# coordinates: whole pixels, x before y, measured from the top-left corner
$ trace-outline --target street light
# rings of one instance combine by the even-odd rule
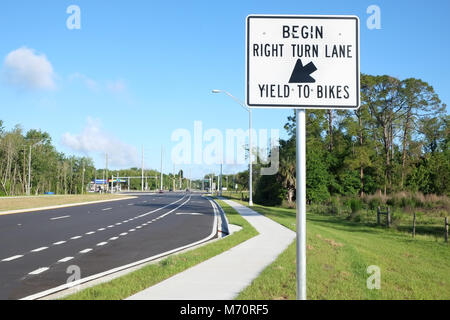
[[[250,108],[241,101],[228,92],[227,91],[214,89],[211,93],[224,93],[230,97],[234,100],[242,107],[249,112],[249,206],[253,206],[252,193],[252,109]]]
[[[31,155],[32,147],[36,146],[42,143],[44,141],[42,140],[41,140],[29,146],[29,150],[28,173],[28,182],[27,195],[30,196],[31,186]]]

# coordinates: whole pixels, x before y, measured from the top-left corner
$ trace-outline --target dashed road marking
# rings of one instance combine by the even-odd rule
[[[86,235],[90,235],[95,233],[95,231],[89,231],[91,232],[87,232]]]
[[[18,259],[24,256],[22,255],[16,255],[8,258],[6,258],[0,261],[6,262]]]
[[[65,241],[61,241],[53,243],[53,245],[59,245],[67,242]]]
[[[29,273],[29,275],[36,275],[46,271],[50,268],[47,267],[44,267],[37,269]]]
[[[33,252],[38,252],[48,249],[48,247],[42,247],[38,248],[30,251]]]
[[[81,236],[73,236],[75,237],[71,237],[70,239],[75,240],[83,237]]]
[[[66,262],[71,260],[75,258],[73,257],[66,257],[64,258],[59,260],[58,262],[62,263],[60,262]]]
[[[85,249],[79,252],[82,253],[86,253],[92,251],[92,249],[90,248],[86,248],[88,249]]]
[[[111,208],[106,208],[102,209],[102,211],[107,211],[113,209]]]
[[[96,245],[98,246],[103,246],[107,244],[107,242],[101,242]]]
[[[55,217],[50,219],[51,220],[56,220],[68,218],[70,217],[70,215],[66,215],[66,216]]]

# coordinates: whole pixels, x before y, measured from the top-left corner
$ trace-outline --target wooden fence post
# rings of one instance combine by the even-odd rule
[[[380,208],[378,205],[377,210],[377,225],[380,225]]]
[[[413,239],[415,237],[416,221],[416,214],[414,211],[413,220],[413,226],[412,235]]]
[[[445,242],[448,242],[448,217],[445,217]]]
[[[387,227],[390,228],[391,221],[390,208],[391,207],[387,207]]]

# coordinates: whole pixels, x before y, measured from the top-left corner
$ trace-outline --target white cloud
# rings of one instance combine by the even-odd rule
[[[7,83],[20,88],[29,89],[52,90],[56,88],[55,81],[54,82],[55,75],[51,63],[49,62],[44,54],[36,54],[34,50],[24,47],[23,47],[9,53],[4,60],[3,70]]]
[[[100,120],[95,120],[89,117],[86,125],[82,132],[79,135],[68,133],[63,134],[61,143],[74,151],[90,154],[94,153],[102,156],[106,153],[108,154],[109,164],[118,167],[131,167],[139,165],[139,159],[138,150],[134,147],[123,142],[109,133],[102,131]]]
[[[75,73],[70,75],[69,78],[70,81],[77,80],[81,80],[87,88],[93,91],[97,91],[99,90],[99,86],[97,82],[94,80],[83,74],[77,72]]]
[[[107,84],[107,88],[110,92],[117,93],[121,93],[125,91],[126,90],[126,86],[124,81],[122,80],[118,80],[114,81],[109,81]]]

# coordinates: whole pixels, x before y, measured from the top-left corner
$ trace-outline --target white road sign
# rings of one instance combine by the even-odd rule
[[[355,16],[293,16],[249,15],[247,19],[247,84],[246,96],[248,107],[265,107],[345,109],[357,109],[360,104],[359,36],[359,18]]]

